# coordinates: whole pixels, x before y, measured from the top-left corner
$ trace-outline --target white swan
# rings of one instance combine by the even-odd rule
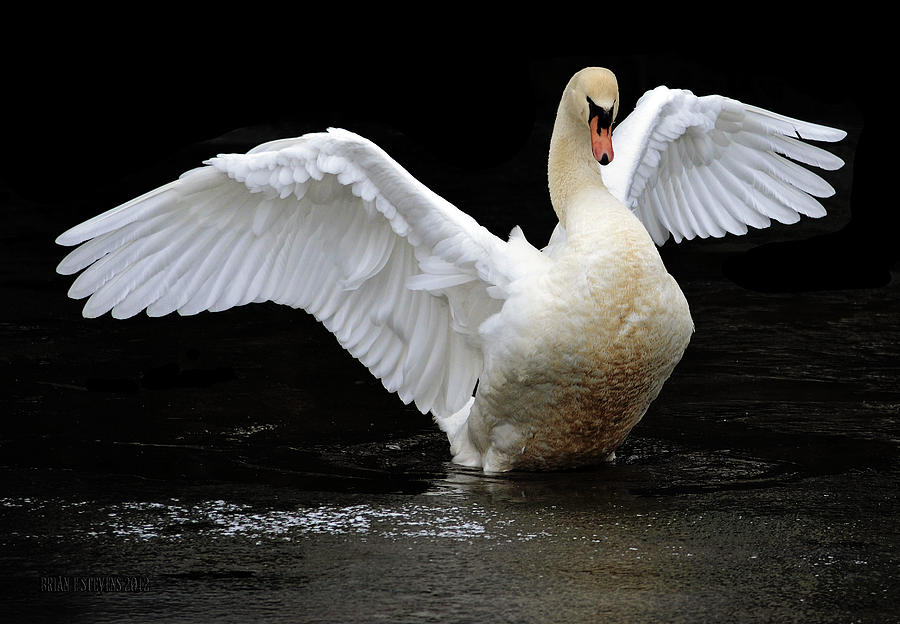
[[[721,96],[695,97],[691,92],[660,87],[645,94],[629,117],[609,136],[619,103],[616,79],[610,70],[589,67],[572,77],[561,99],[550,145],[549,187],[559,224],[543,252],[529,244],[517,227],[506,243],[417,181],[378,147],[353,133],[338,129],[267,143],[244,154],[219,155],[177,180],[70,229],[56,240],[63,245],[83,244],[63,259],[57,271],[69,275],[88,267],[74,282],[68,295],[87,299],[83,316],[127,318],[146,308],[148,315],[187,314],[270,300],[312,312],[389,390],[433,417],[448,435],[454,462],[490,471],[567,468],[609,459],[655,398],[687,346],[693,327],[685,297],[664,267],[654,243],[734,233],[826,213],[812,196],[827,197],[835,191],[815,174],[779,155],[830,170],[842,166],[841,159],[797,139],[839,141],[845,132],[777,115]]]

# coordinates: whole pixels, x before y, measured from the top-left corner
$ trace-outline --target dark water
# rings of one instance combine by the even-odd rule
[[[610,466],[568,473],[487,476],[448,464],[448,444],[428,419],[390,396],[307,315],[269,304],[189,317],[124,321],[80,318],[80,306],[64,298],[70,280],[52,274],[61,252],[49,242],[89,209],[55,201],[51,206],[7,190],[4,195],[14,228],[3,235],[0,274],[5,302],[0,313],[3,420],[0,420],[0,591],[4,621],[248,621],[296,622],[900,622],[897,512],[900,440],[900,285],[884,264],[877,271],[863,272],[863,244],[841,254],[841,240],[821,237],[857,235],[862,211],[851,205],[854,155],[861,136],[853,126],[842,152],[849,167],[829,177],[839,195],[828,201],[829,217],[722,241],[699,241],[662,249],[691,304],[697,331],[681,365]],[[517,202],[542,186],[545,126],[510,166],[468,172],[429,167],[429,157],[396,137],[391,152],[416,156],[415,169],[430,184],[500,234],[530,218],[537,243],[550,232],[542,201]],[[801,286],[815,260],[852,268],[813,290]],[[142,591],[98,591],[98,576]],[[512,198],[492,190],[494,183],[516,190]],[[794,249],[793,262],[780,266],[775,260]]]
[[[160,322],[82,324],[78,319],[6,323],[5,338],[15,342],[3,435],[2,584],[11,621],[168,621],[174,620],[267,621],[601,621],[892,622],[897,608],[898,420],[896,286],[852,293],[757,295],[722,282],[698,280],[685,284],[697,318],[697,336],[683,363],[612,465],[579,472],[488,477],[448,465],[446,443],[422,415],[400,408],[304,318],[277,308]],[[143,576],[150,585],[141,593],[41,592],[42,576]]]

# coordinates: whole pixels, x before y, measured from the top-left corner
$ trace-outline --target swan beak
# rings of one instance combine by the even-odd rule
[[[602,165],[608,165],[613,159],[614,155],[611,137],[611,124],[605,128],[599,127],[599,115],[590,118],[590,125],[592,152],[596,160]]]

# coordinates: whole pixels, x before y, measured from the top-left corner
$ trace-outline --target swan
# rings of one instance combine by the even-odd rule
[[[171,182],[69,229],[56,242],[74,248],[57,266],[67,276],[82,271],[67,294],[74,299],[88,298],[82,315],[128,318],[143,310],[150,316],[218,311],[253,302],[273,301],[310,312],[393,393],[432,417],[447,435],[453,462],[488,472],[565,469],[608,461],[657,396],[687,347],[694,328],[687,301],[656,250],[669,238],[717,237],[826,214],[816,197],[829,197],[835,190],[803,164],[833,171],[843,165],[841,159],[803,140],[838,142],[846,132],[790,118],[719,95],[702,96],[661,86],[643,94],[632,113],[613,129],[619,106],[618,84],[612,71],[591,66],[576,73],[564,88],[550,142],[548,176],[551,202],[559,221],[544,249],[531,245],[517,226],[504,241],[413,177],[373,142],[339,128],[265,143],[244,154],[220,154]]]

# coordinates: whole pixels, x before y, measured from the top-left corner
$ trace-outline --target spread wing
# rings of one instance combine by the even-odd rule
[[[219,155],[174,181],[70,229],[56,240],[63,245],[81,244],[59,264],[58,272],[70,275],[86,268],[68,291],[72,298],[88,297],[83,315],[93,318],[111,310],[115,318],[127,318],[145,309],[151,317],[177,312],[187,315],[269,300],[309,311],[330,330],[344,347],[405,402],[443,418],[464,407],[484,366],[476,328],[501,308],[508,285],[528,262],[540,261],[540,252],[520,241],[504,242],[420,183],[373,143],[348,131],[335,130],[272,142],[242,154]]]
[[[840,158],[803,140],[835,142],[847,135],[843,131],[786,117],[721,96],[696,97],[689,91],[658,87],[643,95],[633,111],[613,132],[614,160],[601,171],[609,191],[634,211],[659,246],[671,235],[677,240],[747,233],[748,227],[767,228],[773,219],[783,223],[795,223],[801,216],[822,217],[826,211],[814,197],[830,197],[835,191],[827,182],[797,162],[832,171],[844,165]]]

